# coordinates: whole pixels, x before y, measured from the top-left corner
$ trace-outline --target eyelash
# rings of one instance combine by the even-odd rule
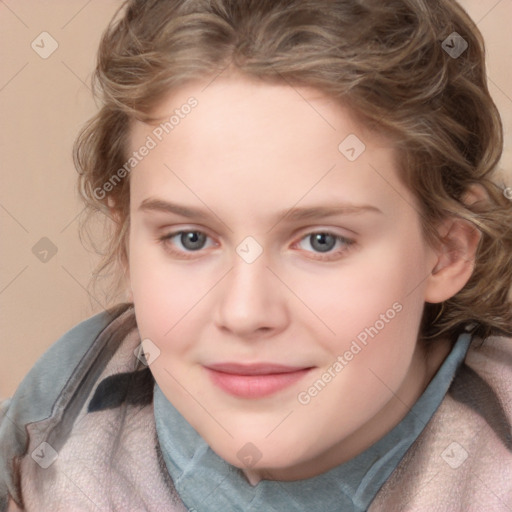
[[[322,253],[314,253],[321,256],[313,258],[320,261],[332,261],[335,259],[339,259],[354,247],[355,241],[328,231],[314,231],[308,233],[300,239],[298,243],[314,235],[319,235],[319,234],[331,236],[334,238],[335,242],[340,242],[344,244],[344,248],[335,252],[324,253],[328,257],[322,256]],[[166,251],[183,259],[190,259],[195,258],[194,253],[198,253],[203,249],[199,249],[196,251],[179,251],[171,247],[170,241],[177,236],[186,233],[198,233],[206,235],[207,238],[211,238],[200,230],[181,230],[179,231],[175,231],[158,238],[158,240],[164,247]]]

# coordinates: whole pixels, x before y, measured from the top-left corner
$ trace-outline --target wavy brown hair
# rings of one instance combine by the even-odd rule
[[[81,132],[75,142],[74,157],[79,174],[80,192],[90,212],[101,211],[110,216],[112,232],[95,276],[108,274],[110,268],[118,285],[120,269],[127,266],[127,240],[129,221],[129,177],[99,199],[97,192],[126,162],[131,119],[150,121],[151,110],[173,89],[192,80],[214,77],[230,66],[242,74],[262,80],[314,87],[351,108],[370,128],[390,136],[396,144],[400,176],[419,201],[425,236],[432,243],[438,243],[436,225],[450,215],[472,222],[482,234],[471,279],[461,291],[443,304],[426,304],[421,329],[422,338],[434,338],[443,333],[454,335],[471,322],[477,335],[485,337],[492,334],[512,335],[512,310],[509,297],[512,281],[512,205],[493,177],[502,152],[503,138],[500,116],[488,90],[485,67],[485,50],[482,35],[465,11],[454,0],[234,0],[129,0],[120,7],[103,35],[93,80],[94,91],[102,106]],[[469,44],[457,59],[447,53],[443,43],[455,31]],[[489,199],[467,206],[463,200],[464,194],[475,183],[485,189]]]

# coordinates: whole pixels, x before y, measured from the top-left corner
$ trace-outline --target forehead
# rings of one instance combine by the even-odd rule
[[[173,198],[185,196],[197,205],[200,197],[212,199],[230,194],[230,204],[244,206],[249,213],[249,206],[273,209],[278,204],[291,206],[299,201],[349,200],[353,202],[373,202],[375,206],[396,209],[398,196],[413,200],[398,178],[395,150],[390,140],[371,131],[359,121],[350,109],[313,88],[269,83],[238,77],[218,78],[211,82],[194,82],[172,91],[151,114],[160,120],[154,124],[132,123],[129,153],[139,149],[151,140],[152,149],[136,166],[131,176],[132,199],[140,202],[152,195],[165,195]]]
[[[162,125],[164,130],[162,142],[169,144],[179,139],[179,146],[194,149],[200,145],[211,154],[216,154],[221,142],[223,148],[238,148],[242,143],[245,148],[256,147],[263,156],[276,151],[281,155],[285,152],[288,158],[309,151],[311,144],[317,144],[322,138],[326,147],[332,147],[332,143],[346,132],[355,131],[360,138],[386,146],[390,146],[390,141],[375,133],[371,133],[364,124],[357,121],[354,113],[346,106],[334,100],[315,88],[294,86],[283,83],[271,83],[236,75],[228,77],[218,77],[211,81],[194,81],[172,91],[158,104],[151,114],[160,121],[148,126],[139,122],[132,123],[132,149],[136,149],[136,143],[150,131],[159,132],[158,125]],[[171,130],[165,130],[165,125],[171,120]],[[193,99],[195,104],[192,109],[187,106]],[[305,147],[301,142],[310,141]],[[233,157],[234,152],[228,156]]]

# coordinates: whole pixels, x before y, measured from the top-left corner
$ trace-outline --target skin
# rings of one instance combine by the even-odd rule
[[[440,227],[447,241],[456,240],[459,252],[444,247],[432,249],[423,238],[417,201],[399,179],[393,143],[361,126],[348,108],[310,88],[272,85],[232,75],[201,83],[191,83],[171,92],[154,112],[167,117],[194,95],[199,104],[136,165],[130,176],[129,280],[140,334],[161,351],[149,367],[164,394],[220,457],[241,469],[253,485],[261,479],[296,480],[316,476],[358,455],[399,423],[422,393],[452,347],[448,340],[439,340],[429,354],[417,340],[424,303],[444,301],[461,289],[473,271],[469,256],[479,239],[463,226],[450,222]],[[297,383],[266,398],[250,399],[231,396],[213,384],[202,365],[224,362],[271,362],[314,369]],[[299,403],[297,395],[308,388],[350,348],[352,341],[398,302],[402,308],[307,405]],[[322,206],[328,204],[368,205],[378,210],[351,212],[324,218],[292,221],[282,214],[293,208]],[[142,203],[158,199],[205,210],[206,218],[189,218],[170,212],[141,208]],[[367,149],[352,163],[337,148],[348,134],[356,134]],[[247,263],[235,250],[248,235],[255,239],[263,251],[253,263]],[[130,152],[142,146],[156,128],[136,121],[131,129]],[[182,229],[207,234],[203,246],[196,250],[177,236],[161,239]],[[257,463],[247,468],[236,454],[249,441],[262,453]],[[351,240],[353,244],[328,239],[328,252],[320,251],[311,233],[329,233]]]

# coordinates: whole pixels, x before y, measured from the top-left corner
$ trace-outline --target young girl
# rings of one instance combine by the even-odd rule
[[[129,0],[122,8],[102,38],[95,77],[103,106],[79,136],[74,150],[82,194],[91,210],[106,213],[114,228],[102,270],[114,267],[119,290],[128,290],[129,300],[74,327],[43,355],[2,410],[0,429],[0,509],[38,511],[427,511],[512,511],[512,308],[508,297],[512,281],[512,202],[492,178],[502,151],[502,122],[487,89],[482,35],[463,9],[453,0]]]

